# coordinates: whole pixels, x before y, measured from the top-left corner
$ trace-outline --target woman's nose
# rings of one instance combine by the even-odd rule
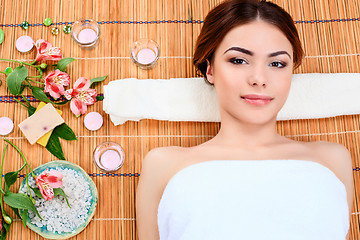
[[[259,70],[256,70],[249,76],[248,81],[249,85],[253,86],[254,87],[266,87],[267,83],[266,77],[263,71]]]

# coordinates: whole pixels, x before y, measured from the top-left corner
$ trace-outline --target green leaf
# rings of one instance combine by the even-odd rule
[[[52,134],[56,134],[59,137],[65,140],[77,140],[77,138],[75,134],[72,130],[67,124],[64,123],[58,126],[54,129]]]
[[[8,233],[10,229],[11,224],[9,224],[4,221],[2,221],[2,226],[3,226],[0,237],[0,240],[5,240]]]
[[[57,134],[52,133],[46,146],[46,149],[56,157],[61,160],[66,160],[63,153],[62,148],[60,143],[59,138],[57,135]]]
[[[53,189],[54,193],[54,197],[55,196],[61,195],[59,196],[64,196],[65,199],[70,209],[71,207],[69,203],[66,195],[64,191],[62,190],[64,189],[59,188],[55,188]]]
[[[16,182],[18,178],[18,173],[17,171],[15,172],[10,172],[6,173],[4,177],[7,190],[9,190],[7,189]]]
[[[36,109],[36,108],[32,106],[29,106],[27,107],[28,109],[29,116],[33,115],[35,113]]]
[[[23,222],[24,226],[25,228],[26,226],[28,214],[28,210],[26,209],[22,211],[21,218]]]
[[[28,69],[24,66],[22,65],[14,69],[14,71],[9,74],[6,81],[7,81],[7,86],[11,94],[15,95],[19,95],[21,91],[21,85],[22,83],[28,75]]]
[[[94,78],[90,80],[91,82],[90,87],[93,83],[100,82],[104,81],[107,77],[108,76],[106,76],[102,77],[100,77]]]
[[[97,101],[102,101],[104,98],[104,96],[97,95],[96,98]]]
[[[30,187],[34,192],[37,197],[44,199],[44,198],[41,193],[39,188],[32,188],[30,185]]]
[[[43,90],[42,88],[36,87],[31,87],[32,93],[35,98],[41,101],[46,102],[51,102],[51,101],[47,96]]]
[[[65,101],[57,102],[53,102],[53,104],[58,105],[63,105],[69,102],[71,100],[63,100]]]
[[[76,59],[72,58],[68,57],[70,58],[64,58],[62,59],[58,62],[56,67],[55,68],[55,69],[59,69],[60,71],[65,72],[66,70],[67,65],[74,61]]]
[[[31,210],[32,212],[36,213],[36,214],[39,218],[43,220],[39,214],[32,201],[26,195],[21,193],[17,193],[7,192],[4,196],[4,202],[10,206],[14,208]]]
[[[19,96],[21,94],[22,94],[26,86],[27,85],[23,85],[23,83],[20,88]]]
[[[16,217],[17,215],[20,219],[21,217],[19,213],[19,209],[11,207],[10,207],[14,212],[16,215]]]

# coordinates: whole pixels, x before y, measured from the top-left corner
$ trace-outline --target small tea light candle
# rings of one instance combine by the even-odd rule
[[[84,124],[86,128],[92,131],[95,131],[101,128],[103,124],[103,117],[97,112],[91,112],[87,114],[86,115],[84,118]]]
[[[156,57],[156,56],[155,52],[151,49],[147,48],[142,48],[138,53],[136,57],[137,57],[137,61],[142,64],[147,65],[145,64],[149,64],[155,61]]]
[[[121,158],[118,152],[112,149],[104,151],[100,158],[100,164],[107,170],[112,170],[116,169],[120,166],[121,162]]]
[[[16,49],[20,52],[24,53],[28,52],[33,49],[34,43],[33,39],[29,36],[24,35],[24,36],[19,37],[16,41]]]
[[[91,49],[95,47],[96,47],[99,42],[100,32],[101,32],[100,27],[100,25],[94,20],[90,19],[84,20],[86,19],[81,19],[73,23],[71,32],[71,36],[73,39],[81,48],[86,49]]]
[[[102,171],[107,172],[113,172],[119,169],[120,169],[123,164],[125,159],[125,155],[124,151],[120,145],[114,142],[108,141],[110,142],[104,142],[98,145],[94,151],[94,162],[97,168],[98,168]]]
[[[95,41],[97,37],[97,33],[92,29],[88,28],[84,28],[86,29],[81,30],[78,35],[77,37],[79,42],[85,44],[87,44]]]
[[[13,129],[14,125],[13,121],[10,118],[6,117],[0,117],[0,135],[5,136],[11,133]]]
[[[154,68],[156,64],[160,54],[160,48],[158,44],[154,41],[150,39],[141,39],[131,44],[130,50],[130,57],[137,66],[142,69],[146,70]]]

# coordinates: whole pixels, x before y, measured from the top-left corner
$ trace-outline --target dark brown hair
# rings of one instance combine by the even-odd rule
[[[232,29],[237,26],[252,22],[258,19],[274,25],[280,29],[291,43],[293,49],[294,63],[294,68],[297,68],[301,63],[304,54],[298,34],[297,30],[291,17],[286,11],[277,5],[270,2],[254,0],[230,0],[222,3],[210,11],[206,17],[202,28],[197,40],[193,59],[193,63],[198,71],[206,78],[207,60],[211,63],[216,49],[219,45],[227,33]]]

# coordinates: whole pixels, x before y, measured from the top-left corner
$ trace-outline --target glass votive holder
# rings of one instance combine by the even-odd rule
[[[82,48],[86,49],[90,49],[94,48],[98,44],[100,35],[100,27],[98,23],[94,20],[90,19],[89,20],[81,19],[73,23],[72,29],[71,31],[71,35],[74,41]]]
[[[150,69],[154,68],[160,55],[160,48],[158,44],[154,41],[150,39],[140,39],[132,44],[130,50],[130,57],[136,65],[142,69]]]
[[[124,163],[125,158],[125,154],[123,148],[118,144],[114,142],[108,141],[109,142],[104,142],[98,145],[94,151],[93,158],[94,156],[94,163],[99,170],[106,172],[112,172],[116,171],[121,168]]]

